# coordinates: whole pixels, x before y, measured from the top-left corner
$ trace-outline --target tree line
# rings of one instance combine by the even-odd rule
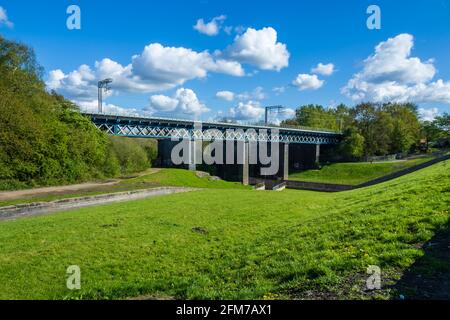
[[[415,152],[420,150],[425,151],[430,142],[437,143],[442,140],[450,138],[450,114],[444,114],[433,121],[421,121],[418,112],[418,107],[411,103],[362,103],[352,107],[341,104],[334,108],[326,108],[320,105],[305,105],[298,108],[294,118],[285,121],[281,124],[293,126],[298,125],[316,128],[329,129],[343,132],[344,136],[339,146],[340,150],[339,154],[347,160],[356,160],[366,157]]]
[[[25,45],[0,37],[0,189],[9,189],[66,183],[71,183],[106,177],[114,177],[147,169],[156,155],[156,142],[151,140],[123,140],[126,138],[109,137],[97,129],[88,119],[81,115],[77,106],[54,92],[50,93],[46,91],[45,83],[42,79],[43,70],[36,60],[33,50]]]

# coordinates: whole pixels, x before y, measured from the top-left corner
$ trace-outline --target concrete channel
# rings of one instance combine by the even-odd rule
[[[197,190],[193,188],[164,187],[162,188],[156,188],[125,192],[77,198],[71,198],[49,202],[43,202],[27,204],[23,204],[4,207],[0,207],[0,221],[5,220],[10,220],[25,217],[45,214],[79,208],[106,204],[110,203],[121,202],[171,194],[189,192]]]

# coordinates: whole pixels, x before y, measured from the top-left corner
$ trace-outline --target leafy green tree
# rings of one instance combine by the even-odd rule
[[[444,133],[447,137],[450,137],[450,114],[446,113],[442,114],[444,115],[438,117],[435,119],[435,123]]]
[[[149,168],[151,164],[145,150],[141,146],[136,140],[130,138],[116,137],[112,137],[110,138],[112,149],[119,162],[120,167],[123,174],[128,174],[137,172],[142,171]]]
[[[350,160],[357,159],[361,158],[364,154],[364,150],[365,140],[363,136],[354,128],[347,128],[344,133],[344,137],[340,145],[340,149],[341,153],[346,159]]]
[[[391,117],[393,128],[391,135],[390,153],[406,153],[416,146],[421,137],[421,127],[418,116],[417,107],[413,104],[408,103],[406,104],[386,104],[382,106],[382,111],[386,112]]]
[[[63,97],[45,90],[45,85],[41,78],[42,69],[36,60],[33,50],[22,44],[6,40],[0,36],[0,185],[0,189],[7,189],[40,185],[46,185],[76,182],[94,178],[111,177],[124,173],[136,172],[148,168],[151,159],[155,157],[157,148],[154,141],[129,141],[123,138],[110,139],[107,135],[98,130],[90,121],[80,113],[78,107]]]
[[[296,125],[314,128],[319,128],[335,130],[340,130],[340,124],[335,115],[333,110],[327,109],[320,105],[314,105],[310,104],[299,107],[296,111],[295,119],[291,119],[283,122],[283,125]]]

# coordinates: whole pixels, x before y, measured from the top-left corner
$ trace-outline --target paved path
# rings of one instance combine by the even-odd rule
[[[41,203],[27,204],[5,207],[0,208],[0,221],[5,220],[12,220],[18,218],[45,214],[79,208],[104,204],[134,200],[170,194],[195,191],[197,189],[190,188],[168,187],[161,187],[163,188],[158,188],[134,191],[116,193],[94,196],[78,198],[74,198]]]
[[[10,191],[0,192],[0,201],[20,199],[24,197],[38,195],[43,195],[51,193],[61,193],[82,191],[87,190],[94,189],[100,187],[111,186],[119,184],[122,181],[127,179],[116,179],[111,181],[96,183],[87,183],[71,185],[39,188],[29,189]],[[144,175],[156,173],[161,169],[151,169],[136,176],[137,177]]]
[[[103,183],[88,183],[72,185],[64,186],[47,187],[43,188],[28,189],[12,191],[0,192],[0,201],[11,200],[19,199],[23,197],[37,195],[44,195],[49,193],[66,192],[75,192],[80,191],[106,186],[110,186],[118,184],[121,180],[116,180]]]

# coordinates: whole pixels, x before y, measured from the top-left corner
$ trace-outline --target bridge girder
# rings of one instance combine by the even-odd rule
[[[308,134],[289,134],[266,132],[268,133],[254,132],[252,131],[243,133],[238,131],[222,131],[215,129],[210,129],[204,130],[150,126],[130,125],[122,125],[96,124],[97,128],[111,135],[118,136],[142,138],[167,139],[186,139],[210,141],[215,140],[232,141],[261,142],[290,143],[313,144],[336,144],[340,139],[336,136],[331,136]]]
[[[247,126],[235,124],[213,123],[198,123],[193,121],[155,118],[139,118],[115,116],[111,116],[99,114],[84,114],[101,130],[111,135],[138,138],[170,139],[174,140],[185,139],[210,141],[214,140],[257,142],[268,142],[292,144],[314,144],[318,145],[333,144],[337,144],[341,138],[341,134],[330,132],[271,127],[251,126]]]

